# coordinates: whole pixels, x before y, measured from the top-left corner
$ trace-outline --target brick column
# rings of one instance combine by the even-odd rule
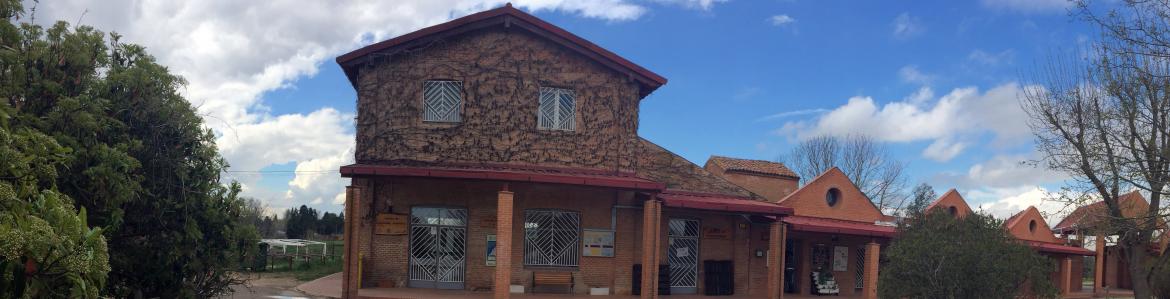
[[[1103,290],[1104,277],[1103,273],[1105,266],[1105,241],[1104,236],[1098,233],[1095,239],[1095,250],[1096,250],[1094,274],[1094,281],[1093,292],[1096,294],[1103,293],[1104,289]]]
[[[770,232],[768,256],[768,277],[767,290],[768,298],[773,299],[781,299],[783,296],[782,286],[783,287],[784,248],[785,238],[785,225],[779,220],[772,223],[770,228]]]
[[[495,299],[506,299],[510,297],[510,290],[512,263],[511,264],[513,232],[512,227],[514,193],[509,191],[506,184],[502,190],[498,192],[496,231],[496,261],[493,291]]]
[[[361,218],[358,205],[361,204],[361,188],[353,186],[346,186],[346,192],[345,213],[347,216],[345,220],[343,236],[344,249],[343,258],[342,299],[358,298],[359,281],[360,277],[359,268],[359,254],[360,250],[359,245],[358,226]]]
[[[1061,281],[1059,285],[1059,291],[1062,296],[1070,294],[1072,286],[1072,261],[1071,257],[1066,257],[1061,260],[1060,271],[1060,276]]]
[[[650,299],[657,298],[657,273],[659,261],[658,253],[659,249],[658,245],[660,236],[659,231],[659,225],[661,214],[660,208],[661,206],[659,200],[651,199],[644,202],[642,250],[642,263],[641,298]]]
[[[865,266],[864,273],[863,298],[868,299],[877,299],[877,289],[879,265],[880,245],[875,242],[871,242],[866,244],[865,255]]]

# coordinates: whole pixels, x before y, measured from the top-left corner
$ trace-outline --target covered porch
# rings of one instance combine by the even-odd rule
[[[338,295],[343,298],[449,298],[572,297],[598,291],[613,297],[657,298],[663,282],[675,296],[705,293],[704,278],[721,276],[700,265],[709,261],[734,262],[736,276],[735,293],[743,298],[779,298],[785,225],[777,220],[791,213],[793,209],[747,198],[667,189],[663,184],[620,173],[606,173],[576,169],[497,167],[404,167],[369,165],[343,166],[342,174],[354,179],[346,194],[346,213],[363,217],[347,217],[345,264]],[[541,286],[564,286],[571,294],[534,294]],[[542,285],[542,278],[551,276],[568,277],[565,285]],[[608,236],[608,243],[598,245],[590,241],[595,235]],[[397,227],[382,228],[383,217],[398,222]],[[447,248],[423,254],[415,251],[433,247]],[[441,271],[427,275],[415,273],[438,267]],[[554,228],[564,236],[541,231],[545,228]],[[661,273],[676,277],[660,282]],[[639,265],[663,265],[659,267],[635,267]]]

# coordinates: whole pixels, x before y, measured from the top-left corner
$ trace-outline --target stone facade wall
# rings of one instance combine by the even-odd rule
[[[356,162],[361,163],[395,164],[470,163],[502,163],[631,171],[638,138],[636,134],[639,94],[637,83],[600,64],[526,31],[503,28],[487,28],[449,38],[422,48],[392,55],[384,54],[361,68],[357,81]],[[433,79],[462,81],[461,121],[456,123],[423,122],[423,82]],[[576,95],[576,128],[573,132],[537,129],[539,88],[543,86],[573,89]]]

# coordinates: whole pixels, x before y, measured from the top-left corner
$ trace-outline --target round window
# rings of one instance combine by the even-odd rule
[[[835,206],[839,201],[840,199],[840,192],[839,190],[835,188],[831,188],[826,194],[826,203],[831,207]]]
[[[1035,220],[1031,220],[1029,223],[1029,227],[1028,227],[1030,232],[1035,232],[1036,228],[1036,224],[1037,225]]]

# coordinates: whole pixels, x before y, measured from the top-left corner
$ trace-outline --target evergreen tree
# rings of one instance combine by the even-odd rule
[[[241,222],[244,206],[238,185],[221,181],[220,175],[227,167],[214,145],[214,135],[204,127],[194,108],[178,92],[185,82],[160,65],[140,46],[122,43],[117,34],[105,34],[93,28],[59,22],[48,28],[21,22],[22,8],[19,0],[0,0],[0,12],[9,20],[0,25],[0,99],[4,100],[6,129],[21,135],[44,135],[61,147],[55,163],[38,164],[44,181],[17,198],[27,201],[30,190],[54,190],[69,198],[85,212],[81,221],[100,228],[108,246],[109,276],[86,272],[93,280],[104,281],[104,294],[114,297],[214,297],[230,291],[230,285],[243,283],[228,271],[237,269],[240,258],[256,241],[255,227]],[[48,222],[56,229],[78,230],[76,221]],[[68,200],[61,199],[57,204],[68,211]],[[22,212],[16,216],[36,216],[35,211]]]
[[[958,219],[946,213],[932,213],[908,219],[898,227],[899,233],[882,253],[887,260],[882,266],[879,276],[878,290],[880,298],[1015,298],[1027,289],[1039,298],[1055,298],[1056,292],[1050,276],[1054,266],[1051,261],[1015,239],[1003,227],[1003,222],[990,216],[976,213]]]

